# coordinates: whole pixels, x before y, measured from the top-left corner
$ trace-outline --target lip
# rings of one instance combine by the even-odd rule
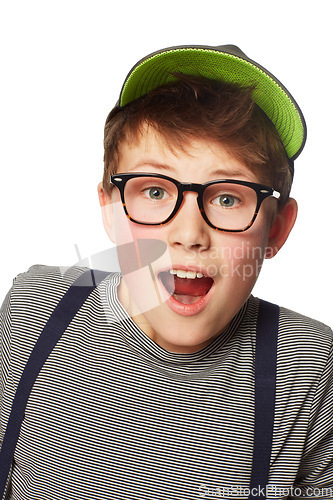
[[[160,290],[163,300],[169,308],[170,310],[179,315],[186,316],[193,316],[198,314],[204,310],[211,299],[215,289],[215,283],[214,278],[210,274],[204,267],[198,266],[190,266],[178,265],[174,264],[176,265],[166,267],[159,270],[158,274],[157,274],[159,285]],[[168,291],[163,284],[162,279],[161,281],[160,273],[170,271],[170,269],[175,269],[187,271],[194,271],[202,274],[213,279],[213,284],[207,294],[203,296],[196,302],[192,304],[184,304],[176,300]]]

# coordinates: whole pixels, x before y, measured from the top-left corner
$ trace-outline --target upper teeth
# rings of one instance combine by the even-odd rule
[[[186,278],[190,279],[201,278],[203,277],[203,274],[199,272],[193,271],[189,271],[172,269],[169,272],[173,275],[177,275],[177,277],[182,278]]]

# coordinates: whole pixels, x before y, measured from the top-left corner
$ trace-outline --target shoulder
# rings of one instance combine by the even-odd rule
[[[76,281],[79,286],[86,286],[97,285],[96,292],[90,295],[98,297],[94,302],[95,307],[103,295],[102,291],[106,286],[105,282],[107,282],[115,287],[118,283],[117,278],[119,273],[107,273],[76,266],[66,267],[39,265],[34,265],[28,269],[28,271],[17,275],[13,282],[12,287],[8,293],[1,310],[1,315],[8,319],[7,323],[10,327],[11,334],[18,334],[22,331],[31,332],[36,326],[36,331],[40,331],[52,313],[55,308],[72,284]],[[77,279],[83,277],[83,280]]]
[[[81,267],[62,267],[56,266],[34,265],[25,272],[17,275],[1,309],[0,320],[0,342],[2,351],[3,369],[6,369],[6,363],[12,372],[12,378],[16,379],[21,372],[27,359],[41,332],[56,306],[73,282],[88,269]]]
[[[308,367],[309,371],[314,370],[321,370],[327,363],[332,356],[333,346],[333,333],[331,328],[323,323],[317,320],[291,310],[280,305],[279,319],[278,342],[278,358],[279,362],[288,366],[303,366]],[[256,313],[255,317],[257,316],[260,300],[251,296],[250,302],[252,307],[252,311]]]
[[[20,337],[20,332],[24,331],[31,332],[36,327],[45,323],[54,308],[66,291],[79,275],[83,273],[86,269],[77,267],[65,268],[54,266],[35,265],[29,268],[27,272],[21,273],[14,278],[12,287],[8,293],[2,307],[2,315],[7,318],[7,323],[10,327],[11,336],[16,332]]]
[[[290,342],[297,341],[305,345],[310,345],[314,343],[327,343],[331,344],[333,341],[333,333],[331,328],[327,325],[317,320],[279,305],[279,338]],[[250,309],[252,312],[252,319],[256,318],[258,313],[260,302],[261,302],[259,298],[251,296],[249,301]]]
[[[284,307],[280,307],[279,330],[278,350],[280,359],[289,369],[293,366],[303,367],[304,376],[311,372],[321,373],[327,365],[332,363],[333,351],[333,333],[331,328],[323,323],[317,320],[296,312]]]
[[[284,307],[280,307],[280,328],[287,330],[291,328],[294,329],[300,329],[304,331],[308,331],[314,333],[323,334],[330,337],[332,336],[332,329],[327,325],[317,320],[296,312]]]
[[[304,333],[308,334],[307,340],[311,340],[314,336],[318,335],[332,341],[333,337],[332,329],[327,325],[317,320],[289,309],[283,306],[279,306],[279,332],[284,335],[288,333],[292,336],[294,335],[298,336]],[[248,310],[250,310],[252,320],[256,320],[260,303],[265,301],[253,296],[250,296],[248,303]]]
[[[14,278],[12,287],[9,293],[9,298],[11,313],[23,317],[37,312],[42,318],[44,310],[47,315],[51,309],[52,310],[76,278],[86,270],[84,268],[74,267],[67,268],[56,266],[34,265],[25,272],[18,275]]]
[[[303,346],[309,348],[313,351],[321,346],[331,347],[333,340],[333,333],[330,327],[319,321],[283,307],[280,307],[280,317],[279,324],[280,336],[286,343],[295,341],[300,342],[300,347]]]
[[[33,265],[25,272],[18,274],[13,281],[13,290],[18,290],[23,291],[29,288],[33,288],[40,289],[49,287],[52,283],[52,287],[56,286],[55,293],[58,289],[62,291],[71,285],[76,278],[86,270],[86,268],[80,267],[65,267],[57,266],[37,265]]]

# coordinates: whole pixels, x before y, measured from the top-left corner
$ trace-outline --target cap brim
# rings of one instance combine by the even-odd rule
[[[253,99],[271,120],[277,130],[290,160],[294,160],[300,153],[304,146],[306,138],[306,127],[303,115],[295,100],[287,90],[272,74],[242,53],[238,47],[229,45],[220,47],[190,46],[171,47],[154,53],[139,61],[129,73],[124,83],[120,96],[119,105],[123,106],[164,84],[176,80],[172,73],[178,72],[220,80],[245,86],[254,86]]]

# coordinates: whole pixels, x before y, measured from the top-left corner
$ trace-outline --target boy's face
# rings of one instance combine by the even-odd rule
[[[168,250],[149,267],[124,275],[118,290],[119,300],[140,328],[159,345],[170,352],[196,353],[223,332],[248,298],[258,276],[266,250],[270,245],[270,256],[274,256],[287,237],[296,217],[296,203],[291,199],[284,214],[277,216],[277,201],[271,197],[264,200],[255,223],[245,232],[231,233],[215,230],[203,220],[197,204],[197,192],[185,192],[183,202],[176,216],[168,224],[157,226],[140,225],[128,220],[122,206],[118,189],[114,187],[112,193],[112,204],[100,186],[100,199],[104,214],[104,223],[111,238],[118,246],[142,239],[160,240],[166,244]],[[262,182],[246,166],[228,154],[222,145],[197,139],[184,150],[171,151],[160,137],[150,127],[134,144],[122,143],[117,173],[154,173],[163,174],[182,182],[203,183],[219,179],[231,179],[255,182]],[[188,278],[174,275],[176,271],[192,271]],[[126,260],[126,256],[120,256],[120,262]]]

